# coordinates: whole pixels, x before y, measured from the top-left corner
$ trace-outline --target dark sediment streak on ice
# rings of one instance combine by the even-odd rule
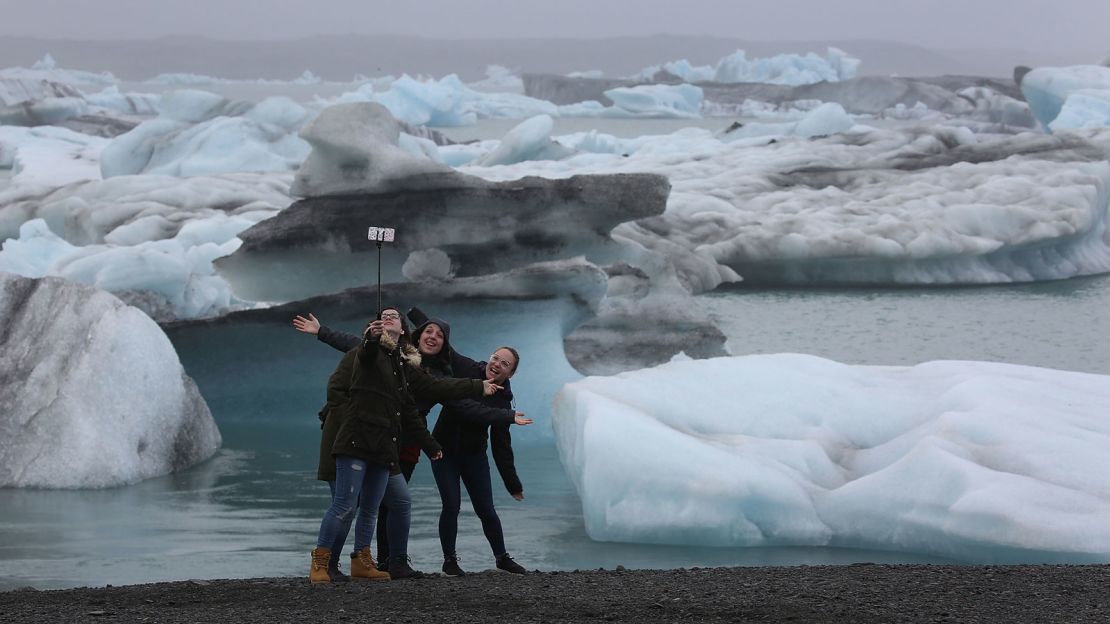
[[[367,226],[397,227],[397,240],[385,248],[386,280],[398,278],[399,265],[411,252],[437,248],[449,255],[455,275],[463,277],[494,273],[532,263],[576,256],[611,243],[609,232],[620,223],[663,213],[670,185],[665,177],[654,174],[585,175],[556,180],[531,177],[501,183],[465,180],[465,186],[373,194],[316,197],[300,200],[273,218],[261,222],[241,234],[242,248],[215,264],[239,295],[252,300],[286,301],[331,292],[366,283],[369,270],[376,265],[374,245],[366,240]]]

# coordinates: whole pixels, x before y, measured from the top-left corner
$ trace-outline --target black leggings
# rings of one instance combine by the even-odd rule
[[[450,455],[432,463],[432,469],[441,498],[442,506],[439,522],[439,532],[441,545],[445,558],[456,556],[457,523],[461,505],[460,479],[467,490],[475,512],[481,520],[483,531],[496,558],[506,553],[502,526],[494,507],[489,462],[485,452],[478,454]]]

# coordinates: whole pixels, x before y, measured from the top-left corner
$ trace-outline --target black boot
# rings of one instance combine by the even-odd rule
[[[442,568],[442,572],[448,576],[461,576],[465,574],[459,565],[457,555],[446,556]]]
[[[516,574],[525,574],[527,569],[515,562],[509,554],[506,553],[496,558],[496,567],[501,570]]]
[[[410,565],[410,558],[406,555],[391,555],[389,562],[389,573],[392,580],[425,578],[427,575],[420,571],[413,569]]]

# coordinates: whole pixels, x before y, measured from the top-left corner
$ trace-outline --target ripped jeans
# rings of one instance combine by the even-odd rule
[[[389,477],[389,468],[371,464],[351,456],[341,455],[335,457],[337,470],[334,495],[330,506],[323,517],[316,547],[332,549],[339,535],[348,533],[356,508],[359,516],[355,536],[355,552],[370,546],[373,535],[378,508],[384,496]]]

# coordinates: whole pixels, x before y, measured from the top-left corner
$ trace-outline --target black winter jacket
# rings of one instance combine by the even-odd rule
[[[513,395],[508,379],[502,389],[491,396],[477,399],[456,400],[445,403],[432,434],[443,448],[445,456],[477,454],[485,454],[487,447],[487,431],[495,464],[509,493],[516,494],[523,492],[523,487],[515,469],[514,455],[511,444],[510,428],[514,422],[516,411],[513,407]],[[486,362],[479,362],[471,372],[474,379],[485,379]]]

